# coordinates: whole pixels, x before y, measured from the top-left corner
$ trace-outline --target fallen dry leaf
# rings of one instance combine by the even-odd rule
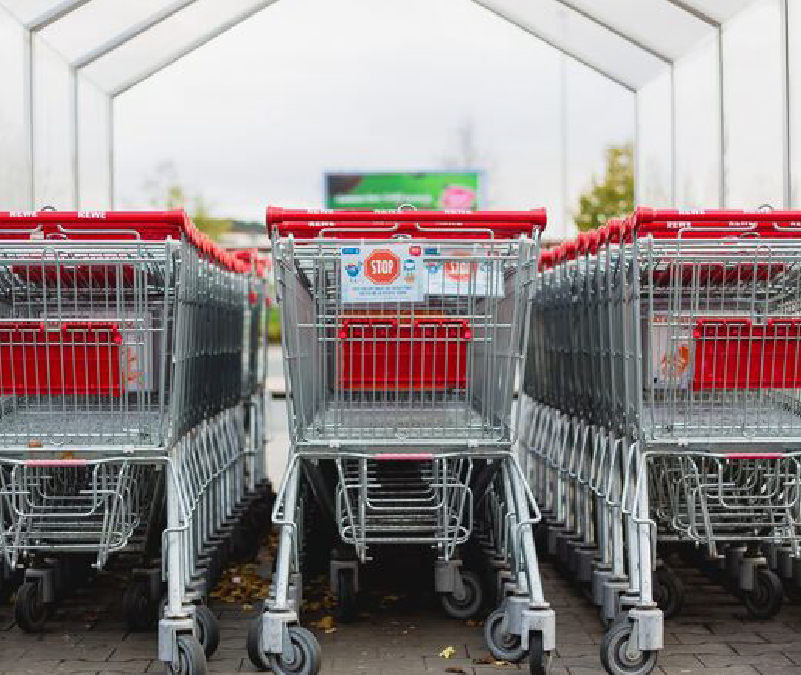
[[[451,659],[456,652],[455,648],[451,646],[448,646],[442,650],[439,654],[440,658]]]
[[[319,621],[311,623],[313,626],[323,630],[327,630],[334,627],[334,620],[333,616],[328,615],[322,617]]]
[[[325,630],[324,631],[325,634],[331,634],[335,632],[336,632],[337,628],[336,627],[332,627]]]

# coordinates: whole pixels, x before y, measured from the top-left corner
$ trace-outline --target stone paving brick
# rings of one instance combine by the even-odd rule
[[[753,655],[744,655],[700,654],[698,657],[705,667],[725,667],[743,665],[766,666],[771,666],[794,665],[792,661],[782,653],[775,652]]]
[[[740,601],[697,575],[678,570],[687,585],[688,606],[683,616],[666,622],[665,649],[660,653],[656,675],[801,675],[801,607],[788,603],[774,621],[758,622],[748,619]],[[407,599],[348,625],[339,625],[332,635],[316,631],[323,647],[322,675],[424,675],[447,672],[446,668],[460,668],[468,675],[525,671],[524,667],[477,664],[489,655],[483,637],[483,627],[445,618],[437,605],[421,592],[420,599]],[[128,633],[119,619],[119,604],[101,600],[96,607],[82,597],[80,602],[66,603],[43,635],[25,635],[14,626],[11,607],[0,607],[0,674],[26,675],[163,673],[163,665],[155,659],[156,633]],[[603,634],[595,609],[546,563],[544,567],[546,595],[557,609],[557,654],[553,664],[553,675],[602,675],[598,646]],[[221,645],[208,670],[215,675],[255,671],[246,656],[245,637],[253,612],[243,612],[226,605],[213,608],[221,618]],[[448,645],[457,651],[452,659],[442,659],[437,654]]]

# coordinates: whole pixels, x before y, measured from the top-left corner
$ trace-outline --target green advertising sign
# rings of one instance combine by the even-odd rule
[[[428,172],[335,173],[325,174],[325,209],[374,209],[393,210],[405,204],[411,205],[420,210],[439,209],[476,210],[480,204],[481,171],[434,171]]]

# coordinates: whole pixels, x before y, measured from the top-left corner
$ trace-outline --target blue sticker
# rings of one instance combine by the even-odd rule
[[[416,267],[416,262],[412,259],[406,259],[403,265],[404,271],[414,271]]]
[[[436,247],[428,247],[424,249],[425,254],[428,255],[438,255],[438,248]]]
[[[360,265],[357,263],[350,263],[345,265],[346,272],[350,278],[354,278],[358,276],[359,272]]]
[[[348,255],[352,255],[359,254],[360,250],[359,248],[350,247],[348,248],[344,248],[342,249],[342,253]]]

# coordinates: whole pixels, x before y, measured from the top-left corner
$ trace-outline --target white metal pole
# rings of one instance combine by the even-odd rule
[[[73,205],[76,210],[80,210],[80,187],[79,164],[79,127],[78,104],[78,79],[77,70],[71,66],[69,68],[70,90],[70,98],[69,102],[70,112],[70,148],[71,162],[73,177],[72,185],[73,197]]]
[[[781,84],[782,94],[782,147],[783,189],[782,196],[783,200],[782,207],[788,210],[792,205],[792,176],[791,153],[791,136],[792,130],[790,120],[790,90],[789,41],[789,5],[788,0],[780,0],[780,7],[781,15],[780,19],[781,69],[782,80]]]

